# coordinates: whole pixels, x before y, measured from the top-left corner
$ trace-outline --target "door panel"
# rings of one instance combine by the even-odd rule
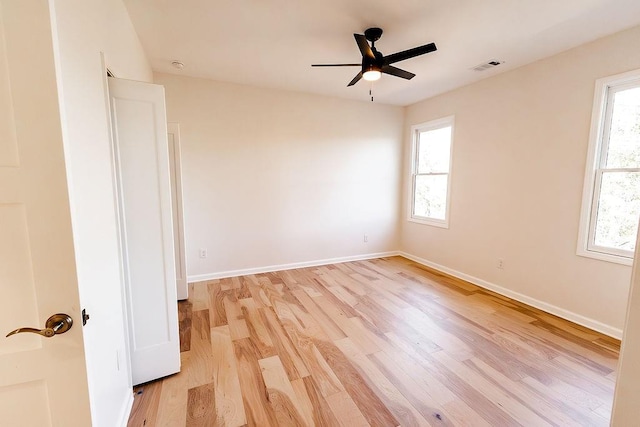
[[[87,426],[91,423],[78,291],[55,70],[53,56],[49,4],[47,0],[0,0],[0,133],[0,424],[10,426]],[[48,317],[56,313],[68,313],[76,322],[67,333],[48,338],[29,333],[22,333],[5,338],[7,332],[20,327],[43,328]]]
[[[13,412],[13,416],[20,420],[20,424],[15,425],[36,426],[51,426],[51,421],[47,387],[45,382],[39,380],[1,388],[0,391],[0,413],[4,414]],[[42,410],[33,410],[32,406],[40,409]],[[29,405],[24,403],[29,401]]]
[[[0,258],[3,264],[3,270],[2,279],[5,284],[3,288],[3,296],[0,300],[0,312],[5,321],[12,319],[13,329],[21,325],[39,325],[37,312],[36,291],[33,276],[29,244],[28,226],[25,205],[21,203],[7,203],[0,206]],[[37,349],[41,347],[41,338],[36,335],[28,335],[18,339],[6,339],[0,350],[0,354],[4,354]],[[8,331],[4,330],[0,331],[4,336]]]
[[[180,363],[172,215],[167,132],[163,87],[153,84],[110,78],[109,87],[113,126],[114,144],[117,166],[125,277],[127,292],[128,317],[130,321],[130,341],[133,384],[139,384],[180,371]]]
[[[8,66],[5,44],[4,26],[0,22],[0,120],[0,166],[18,166],[18,148],[15,130],[15,120],[12,100]],[[2,19],[0,14],[0,20]]]

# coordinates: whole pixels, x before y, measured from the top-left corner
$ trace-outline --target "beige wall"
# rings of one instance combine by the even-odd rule
[[[561,54],[407,107],[405,119],[405,178],[409,175],[410,125],[455,114],[455,125],[450,229],[441,229],[405,221],[409,181],[405,179],[401,230],[401,247],[405,252],[504,289],[544,308],[618,336],[622,330],[630,278],[630,267],[577,256],[576,251],[582,192],[595,80],[602,77],[640,68],[640,57],[637,51],[640,31],[638,27],[571,50]],[[504,258],[504,270],[497,269],[497,258]]]
[[[105,52],[106,64],[120,77],[139,80],[151,80],[152,73],[125,8],[121,0],[57,0],[52,2],[56,59],[65,151],[81,304],[92,317],[83,331],[85,344],[93,423],[95,427],[125,425],[132,399],[123,305],[113,178],[106,93],[101,52]]]
[[[258,88],[157,73],[154,81],[165,86],[169,121],[180,123],[182,152],[186,253],[189,278],[208,276],[236,270],[306,262],[398,250],[397,224],[400,189],[402,108],[335,99],[319,96]],[[208,259],[199,259],[198,248],[208,249]],[[369,237],[368,243],[362,242],[365,232]]]

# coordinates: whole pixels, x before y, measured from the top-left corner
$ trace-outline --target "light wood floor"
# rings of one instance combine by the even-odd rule
[[[449,425],[472,426],[577,426],[608,425],[611,409],[619,342],[592,331],[398,257],[388,258],[216,280],[191,284],[189,302],[179,303],[182,356],[182,373],[137,387],[129,426],[303,426],[378,426]]]

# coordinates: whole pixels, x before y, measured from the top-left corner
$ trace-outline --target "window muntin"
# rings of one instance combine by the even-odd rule
[[[578,254],[619,263],[630,264],[634,253],[640,213],[640,70],[598,81],[594,107],[588,169],[585,179],[585,187]]]
[[[410,214],[409,220],[448,228],[449,195],[453,124],[453,116],[412,127],[413,140],[412,161],[412,180]]]

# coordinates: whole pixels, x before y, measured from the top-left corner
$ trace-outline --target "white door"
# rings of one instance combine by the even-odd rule
[[[177,311],[177,302],[171,195],[164,88],[158,85],[121,79],[109,78],[109,90],[118,183],[128,315],[130,326],[130,347],[133,384],[139,384],[178,372],[180,368],[180,356]]]
[[[186,273],[186,263],[184,239],[183,211],[182,194],[181,169],[180,138],[180,131],[178,123],[168,123],[168,141],[171,183],[172,206],[175,254],[176,278],[177,300],[184,300],[188,298],[188,285]]]
[[[49,8],[47,0],[0,0],[0,424],[4,426],[90,426],[91,422],[79,300],[62,140],[61,125],[55,76]],[[43,328],[49,315],[66,312],[73,320],[73,326],[67,332],[48,338],[27,332],[5,337],[8,332],[20,327]]]

